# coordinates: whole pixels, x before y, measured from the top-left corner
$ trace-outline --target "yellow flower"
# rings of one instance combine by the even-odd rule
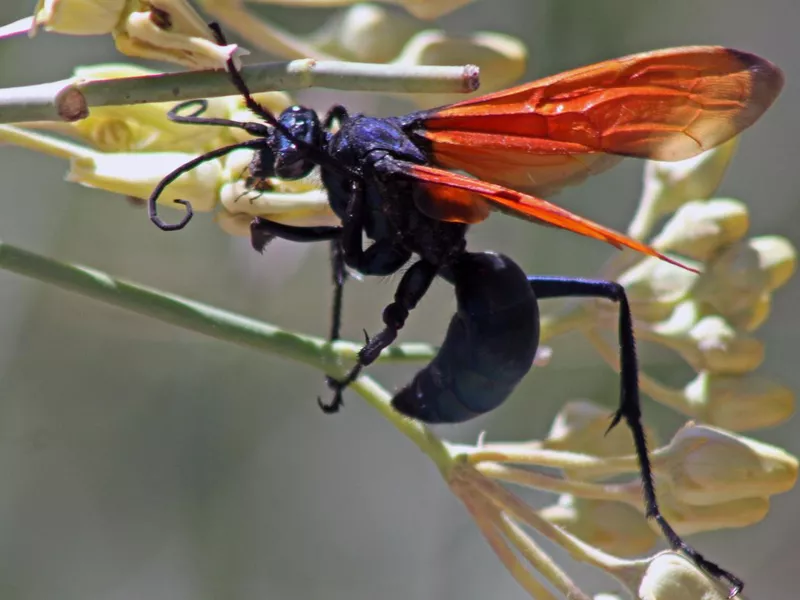
[[[672,493],[678,501],[701,506],[752,498],[764,498],[790,490],[796,482],[798,473],[798,462],[796,458],[779,448],[742,436],[713,427],[688,425],[678,431],[669,445],[653,453],[653,466],[659,478],[667,478]]]
[[[630,506],[619,502],[585,499],[566,494],[560,496],[558,502],[541,510],[539,514],[550,522],[560,527],[589,544],[604,551],[620,556],[631,556],[643,553],[652,548],[658,538],[657,533],[648,525],[641,512]]]
[[[706,575],[691,562],[675,552],[669,551],[659,554],[651,561],[642,579],[638,594],[639,600],[680,600],[684,599],[707,600],[726,600],[729,594],[729,590]]]
[[[130,0],[39,0],[34,10],[34,26],[44,26],[45,30],[72,35],[99,35],[111,32],[116,25]]]
[[[70,169],[67,179],[87,186],[94,187],[131,197],[146,199],[154,188],[168,173],[195,156],[182,153],[107,153],[95,152],[90,155],[71,160]],[[174,203],[174,199],[184,199],[190,201],[195,211],[210,211],[217,205],[218,191],[222,182],[223,167],[218,159],[204,163],[180,177],[168,187],[159,199],[160,203],[183,210],[182,206]]]
[[[125,54],[142,58],[173,62],[191,68],[223,68],[227,59],[238,49],[235,45],[219,46],[204,21],[186,0],[39,0],[35,10],[31,34],[37,26],[42,26],[48,31],[71,35],[93,35],[112,34],[118,50]]]

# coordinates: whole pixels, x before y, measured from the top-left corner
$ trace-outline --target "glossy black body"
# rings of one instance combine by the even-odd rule
[[[399,271],[413,256],[418,258],[401,279],[394,302],[383,311],[386,328],[364,347],[361,364],[368,364],[395,339],[398,331],[437,275],[442,275],[454,285],[459,306],[437,355],[393,400],[393,407],[408,416],[431,423],[453,423],[468,420],[493,409],[503,403],[532,366],[539,340],[538,304],[525,273],[508,257],[491,253],[466,252],[466,225],[435,220],[417,209],[427,191],[402,171],[403,163],[426,164],[429,156],[413,142],[406,129],[414,123],[360,116],[348,117],[342,108],[337,108],[340,129],[327,135],[319,147],[346,170],[321,165],[321,176],[333,210],[343,222],[342,227],[307,231],[309,242],[338,237],[345,265],[367,275],[387,275]],[[300,231],[259,218],[253,224],[253,243],[259,251],[272,236],[299,241]],[[272,145],[285,148],[285,139],[278,134]],[[375,242],[364,250],[362,234]]]
[[[330,242],[335,292],[330,340],[338,339],[343,289],[348,267],[367,275],[387,275],[398,272],[413,258],[414,262],[402,274],[392,303],[383,309],[384,329],[366,342],[359,354],[358,363],[342,381],[327,379],[335,394],[332,404],[319,404],[327,412],[336,412],[342,404],[342,392],[394,339],[437,275],[454,285],[458,305],[438,354],[391,401],[402,414],[430,423],[457,423],[490,411],[504,402],[531,368],[539,341],[539,316],[537,299],[564,297],[590,297],[607,299],[619,305],[620,376],[620,402],[609,428],[624,419],[631,430],[641,472],[646,516],[656,521],[672,547],[686,554],[702,569],[731,583],[733,596],[743,585],[739,579],[706,559],[680,538],[659,511],[641,415],[633,321],[624,288],[617,282],[554,277],[526,276],[511,258],[495,253],[466,251],[466,225],[433,219],[418,209],[436,199],[425,198],[426,190],[410,173],[409,164],[429,165],[432,158],[419,132],[424,128],[425,111],[397,118],[349,116],[343,107],[334,107],[323,121],[310,109],[297,106],[287,109],[277,118],[255,102],[231,59],[227,64],[232,80],[251,110],[267,123],[243,123],[199,116],[205,108],[204,101],[191,101],[177,106],[167,115],[176,122],[236,127],[246,130],[255,139],[224,147],[193,159],[164,178],[152,193],[148,205],[151,220],[164,231],[182,229],[193,215],[189,202],[176,200],[187,208],[185,218],[177,224],[166,224],[157,216],[156,201],[165,187],[194,166],[244,147],[255,151],[250,168],[252,178],[299,179],[318,165],[331,207],[341,221],[341,226],[295,227],[256,217],[251,226],[253,248],[261,252],[276,237],[298,242]],[[198,109],[186,117],[180,112],[192,105]],[[221,44],[226,44],[220,30],[212,26]],[[364,249],[363,236],[374,242]]]
[[[447,277],[455,287],[458,309],[451,321],[440,350],[428,366],[417,374],[412,381],[394,396],[392,404],[399,412],[430,423],[449,423],[466,421],[496,408],[505,401],[520,381],[529,371],[535,357],[539,341],[539,313],[537,301],[526,275],[510,258],[498,254],[464,252],[453,261]]]

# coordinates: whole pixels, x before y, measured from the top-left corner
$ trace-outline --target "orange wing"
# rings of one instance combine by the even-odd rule
[[[684,160],[725,142],[754,123],[773,102],[783,86],[783,75],[775,65],[755,55],[721,47],[686,47],[637,54],[569,71],[517,87],[422,113],[410,127],[430,142],[432,159],[440,167],[466,171],[482,179],[541,194],[578,182],[615,164],[623,155],[667,161]]]
[[[480,222],[488,216],[490,207],[529,220],[561,228],[608,243],[618,248],[626,247],[661,259],[693,272],[697,271],[661,254],[651,247],[625,235],[612,230],[541,199],[491,183],[439,169],[411,163],[402,163],[401,172],[411,178],[426,191],[425,197],[418,206],[421,211],[438,220],[471,223]]]

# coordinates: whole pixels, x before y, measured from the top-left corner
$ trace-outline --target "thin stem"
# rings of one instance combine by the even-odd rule
[[[555,596],[524,566],[497,528],[496,524],[502,522],[503,517],[499,510],[480,495],[473,498],[467,496],[460,498],[473,518],[477,526],[492,549],[512,576],[529,595],[537,600],[556,600]]]
[[[92,107],[176,101],[232,95],[238,93],[225,70],[199,70],[174,73],[162,73],[115,79],[81,81],[70,79],[37,85],[0,89],[0,123],[46,120],[76,120],[86,117]],[[265,63],[246,66],[241,70],[252,92],[302,89],[312,87],[356,91],[415,93],[464,93],[475,91],[479,85],[479,69],[475,66],[410,66],[302,59],[293,61]]]
[[[82,145],[78,144],[13,126],[0,124],[0,141],[13,144],[30,150],[65,160],[75,160],[83,158],[90,160],[99,153]]]
[[[627,562],[593,547],[547,521],[515,495],[496,482],[482,476],[474,477],[474,485],[499,508],[515,519],[534,528],[543,535],[566,550],[576,559],[604,570]],[[583,596],[576,595],[573,597],[578,598]]]
[[[544,552],[524,530],[505,514],[500,514],[499,522],[500,528],[506,539],[510,540],[526,560],[530,564],[571,600],[590,600],[588,596],[574,584],[558,566],[552,558]],[[543,596],[535,595],[537,600]]]
[[[579,453],[541,448],[528,444],[504,443],[491,443],[478,446],[470,446],[452,445],[452,451],[464,455],[467,462],[473,465],[485,462],[495,462],[525,464],[562,469],[588,469],[600,467],[608,461],[607,457],[600,458],[593,456]]]
[[[350,388],[357,392],[372,406],[377,410],[401,432],[419,447],[438,467],[447,480],[450,469],[454,466],[454,461],[448,445],[432,433],[428,427],[418,421],[407,418],[393,409],[390,404],[392,395],[370,377],[362,375],[351,384]]]
[[[484,475],[496,480],[541,490],[562,494],[568,494],[578,497],[596,500],[617,501],[628,502],[629,496],[626,486],[621,484],[599,484],[561,478],[547,475],[527,470],[490,462],[477,465],[476,469]]]
[[[88,267],[62,263],[0,241],[0,268],[42,281],[122,308],[225,341],[280,355],[318,368],[333,376],[343,376],[348,365],[342,364],[341,358],[355,357],[361,345],[340,341],[332,345],[320,338],[284,330],[266,323],[185,298],[114,278],[106,273]],[[431,357],[434,349],[423,344],[409,344],[388,349],[381,355],[380,360],[423,360]]]
[[[184,298],[113,278],[107,274],[91,268],[63,263],[32,253],[0,241],[0,267],[122,308],[225,341],[286,357],[318,368],[335,377],[342,377],[347,371],[338,361],[342,354],[356,355],[360,348],[354,344],[339,341],[332,345],[320,338],[287,331],[266,323]],[[404,417],[390,407],[391,395],[369,377],[362,376],[351,386],[399,430],[416,444],[446,474],[453,461],[448,447],[421,423]],[[429,356],[432,350],[421,343],[387,350],[381,357],[385,359],[397,358],[407,360],[420,355]]]

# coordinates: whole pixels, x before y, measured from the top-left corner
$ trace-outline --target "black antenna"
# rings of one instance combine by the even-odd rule
[[[193,217],[193,210],[190,201],[175,198],[175,203],[183,205],[186,211],[185,215],[178,223],[170,224],[161,219],[157,210],[157,201],[165,188],[183,174],[203,163],[218,158],[238,149],[245,148],[257,149],[269,144],[270,129],[261,123],[251,122],[241,122],[227,119],[199,117],[208,108],[207,100],[190,100],[179,104],[167,113],[168,118],[174,122],[188,124],[197,124],[240,128],[259,139],[251,140],[227,146],[205,153],[189,161],[163,178],[154,189],[148,200],[148,212],[151,221],[163,231],[173,231],[183,229]],[[226,61],[226,66],[232,82],[245,101],[246,107],[282,134],[295,145],[303,149],[311,160],[320,165],[324,165],[347,175],[358,177],[360,173],[347,168],[315,146],[295,137],[272,113],[254,100],[231,55]],[[210,22],[209,27],[220,45],[227,45],[227,41],[217,22]],[[193,105],[197,106],[196,110],[188,115],[177,114],[182,110]]]
[[[233,57],[229,57],[226,63],[232,82],[244,99],[247,108],[278,130],[295,145],[305,150],[308,157],[319,165],[324,165],[346,175],[360,177],[360,173],[344,166],[338,161],[322,151],[316,146],[298,138],[269,111],[252,98],[251,93],[240,72],[234,64]],[[210,22],[209,26],[220,45],[228,45],[227,40],[217,22]]]
[[[199,156],[182,165],[165,176],[154,189],[148,201],[148,209],[150,220],[163,231],[172,231],[179,230],[185,227],[193,216],[193,208],[189,201],[181,199],[175,199],[175,203],[183,205],[187,211],[179,223],[170,224],[163,221],[157,214],[157,200],[165,188],[183,174],[190,171],[202,163],[224,156],[235,150],[243,148],[250,148],[257,149],[264,146],[268,141],[261,139],[254,139],[222,147]]]

